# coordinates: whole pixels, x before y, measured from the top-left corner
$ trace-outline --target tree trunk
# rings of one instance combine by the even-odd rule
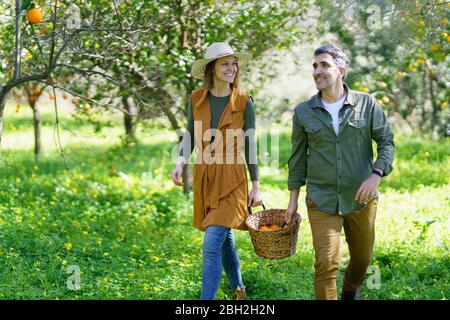
[[[186,194],[190,193],[189,192],[192,188],[192,177],[191,172],[192,168],[189,162],[189,161],[184,165],[183,170],[182,178],[184,183],[183,188],[184,193]],[[180,136],[180,144],[181,142],[182,138]],[[190,101],[187,101],[187,105],[189,102]]]
[[[42,153],[41,132],[42,123],[41,122],[41,116],[39,108],[38,109],[37,104],[33,103],[34,104],[30,105],[33,111],[34,126],[35,140],[35,149],[34,147],[35,161],[39,162]]]
[[[188,194],[192,187],[191,174],[191,166],[188,162],[187,164],[185,164],[183,168],[182,179],[184,184],[183,185],[183,192],[186,194]]]
[[[1,158],[1,144],[3,129],[3,114],[5,106],[5,95],[4,97],[0,91],[0,160]]]
[[[428,92],[427,87],[427,83],[428,73],[427,68],[424,68],[423,73],[422,82],[423,80],[423,93],[422,95],[423,99],[421,113],[421,117],[420,122],[419,129],[425,129],[427,117],[427,113],[426,108],[428,99],[427,94]]]
[[[163,103],[160,104],[162,112],[167,116],[173,130],[176,131],[180,128],[178,121],[175,115],[171,110],[170,107],[172,103],[169,98],[169,94],[163,90],[159,89],[160,90],[156,90],[146,87],[143,91],[144,96],[153,98],[154,100],[156,96],[156,98]],[[191,178],[191,167],[189,163],[183,167],[182,179],[184,183],[183,188],[183,193],[188,194],[191,189],[192,185]],[[179,142],[181,142],[182,137],[179,137]]]
[[[22,1],[20,0],[15,0],[15,43],[14,60],[13,79],[16,80],[19,78],[20,72],[21,54],[22,50],[21,45],[21,30],[20,26],[21,20],[21,13]]]
[[[433,78],[431,75],[431,71],[430,69],[429,76],[429,92],[432,108],[431,126],[431,130],[433,133],[437,124],[437,113],[439,106],[435,105],[435,103],[434,98],[435,98],[433,82],[434,82]]]
[[[133,116],[137,116],[137,110],[136,106],[134,102],[131,97],[123,96],[122,99],[123,104],[125,107],[126,113],[124,113],[124,121],[125,131],[126,137],[131,139],[134,140],[135,138],[135,123],[133,120]]]
[[[183,185],[183,193],[188,194],[192,187],[191,174],[191,166],[188,162],[183,168],[182,179],[184,184]],[[163,107],[164,112],[168,118],[170,123],[171,123],[172,127],[175,131],[179,129],[181,129],[180,128],[177,121],[175,116],[168,107]],[[179,143],[181,143],[182,139],[181,135],[179,138]]]

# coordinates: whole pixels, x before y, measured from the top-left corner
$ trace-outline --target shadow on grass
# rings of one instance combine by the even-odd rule
[[[153,144],[147,144],[139,143],[132,147],[94,145],[88,148],[71,145],[64,148],[67,163],[73,172],[89,175],[107,175],[114,171],[137,175],[157,169],[169,180],[173,164],[170,159],[170,152],[175,145],[171,143],[161,142]],[[420,185],[427,186],[441,186],[449,183],[448,167],[450,152],[448,140],[432,141],[421,137],[415,138],[402,137],[396,144],[394,170],[388,177],[384,178],[380,188],[381,193],[391,188],[397,191],[413,191]],[[31,151],[3,151],[0,166],[1,174],[4,179],[10,179],[18,176],[25,179],[33,174],[56,176],[68,170],[63,158],[54,153],[48,156],[44,155],[43,159],[39,164],[39,170],[35,170],[35,162]],[[290,154],[290,133],[281,133],[279,137],[279,164],[280,169],[278,174],[261,174],[261,184],[287,190],[287,164]],[[74,125],[78,125],[78,121],[73,121]],[[271,152],[269,143],[269,153]]]
[[[170,151],[174,146],[169,143],[159,143],[150,145],[143,144],[139,144],[129,147],[123,147],[119,145],[113,147],[97,145],[91,148],[88,148],[70,145],[63,148],[65,157],[67,164],[62,156],[54,153],[50,155],[44,155],[39,163],[35,162],[31,151],[3,151],[0,163],[0,167],[2,178],[7,180],[18,176],[25,179],[33,174],[37,176],[41,175],[56,176],[60,174],[66,174],[69,169],[74,173],[81,174],[107,175],[116,171],[120,171],[129,174],[139,175],[145,172],[160,168],[165,172],[171,170]]]

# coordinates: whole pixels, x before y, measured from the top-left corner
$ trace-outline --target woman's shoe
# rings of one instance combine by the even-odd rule
[[[237,287],[233,294],[233,300],[245,300],[246,298],[246,292],[244,287]]]

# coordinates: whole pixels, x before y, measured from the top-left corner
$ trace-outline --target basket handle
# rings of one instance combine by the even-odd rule
[[[253,215],[252,211],[252,207],[250,206],[249,205],[248,210],[251,216],[252,213]],[[266,208],[263,202],[262,204],[261,204],[264,210],[266,210]]]

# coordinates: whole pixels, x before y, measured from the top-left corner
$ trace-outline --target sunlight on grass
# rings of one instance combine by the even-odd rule
[[[95,133],[94,126],[71,117],[69,113],[62,116],[62,121],[75,135],[62,128],[61,135],[68,166],[63,162],[53,136],[54,126],[50,110],[45,113],[43,135],[44,155],[39,163],[34,163],[31,113],[17,115],[8,110],[2,149],[0,193],[0,299],[198,299],[200,294],[202,233],[192,228],[192,194],[187,196],[171,182],[170,173],[173,167],[171,152],[177,141],[176,133],[153,124],[141,125],[137,132],[139,144],[125,147],[120,137],[123,133],[121,118],[117,117],[112,125]],[[433,141],[424,137],[398,137],[394,172],[382,181],[376,228],[376,242],[372,266],[380,269],[381,289],[369,289],[367,282],[362,286],[362,294],[369,299],[449,299],[449,269],[450,198],[449,167],[450,145],[447,139]],[[313,299],[314,255],[304,199],[305,191],[301,189],[299,212],[302,216],[296,254],[286,259],[271,261],[256,256],[248,232],[235,232],[244,281],[250,299]],[[286,164],[290,150],[290,135],[286,129],[280,133],[280,169],[261,165],[261,191],[267,208],[285,208],[290,197],[286,188],[287,170]],[[70,290],[67,285],[69,266],[77,266],[81,272],[81,290]],[[348,250],[342,237],[342,265],[338,275],[338,288],[340,288],[345,265],[348,261]],[[228,299],[231,290],[224,276],[217,298]]]

